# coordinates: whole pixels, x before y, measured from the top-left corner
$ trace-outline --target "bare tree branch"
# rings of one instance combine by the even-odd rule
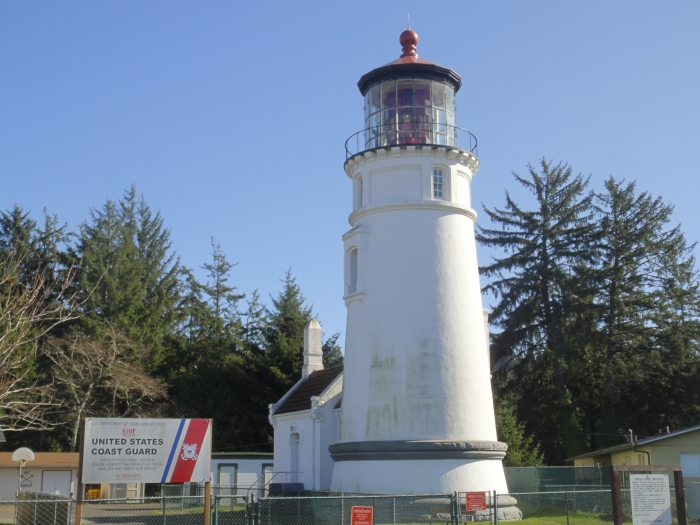
[[[28,278],[24,267],[25,262],[20,255],[9,256],[0,256],[0,430],[45,430],[57,426],[52,413],[57,407],[51,384],[42,383],[36,375],[35,364],[39,341],[58,325],[79,316],[78,305],[75,301],[75,291],[70,289],[75,272],[74,268],[69,268],[57,276],[51,269],[33,271]]]

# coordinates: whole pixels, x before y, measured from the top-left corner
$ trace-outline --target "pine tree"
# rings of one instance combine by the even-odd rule
[[[143,198],[137,199],[133,186],[119,202],[107,200],[101,209],[91,209],[89,222],[81,224],[77,243],[73,251],[74,260],[80,262],[78,285],[85,300],[86,315],[82,323],[85,332],[99,338],[107,326],[125,334],[129,339],[146,346],[149,350],[148,362],[143,365],[152,372],[160,367],[164,358],[163,340],[175,329],[180,288],[179,281],[179,262],[171,251],[168,230],[164,228],[160,214],[153,215]]]
[[[700,298],[692,253],[693,246],[688,246],[679,226],[668,228],[673,208],[645,192],[637,194],[635,183],[626,184],[610,177],[605,183],[605,191],[598,196],[597,210],[601,220],[602,233],[600,279],[597,301],[601,312],[599,327],[600,336],[596,345],[602,352],[593,362],[597,365],[596,376],[604,378],[598,401],[601,433],[611,435],[633,428],[640,433],[651,433],[662,421],[689,424],[699,414],[697,396],[682,386],[699,379],[697,353],[700,331],[698,326]],[[601,445],[614,444],[615,440],[600,440]]]
[[[498,377],[501,390],[507,390],[514,381],[523,394],[517,412],[530,426],[527,430],[535,431],[540,441],[547,436],[547,462],[557,462],[582,451],[581,431],[570,389],[568,362],[575,342],[569,338],[569,328],[587,300],[589,292],[584,286],[586,267],[594,262],[597,242],[592,218],[591,195],[587,192],[588,180],[579,175],[574,176],[570,167],[563,163],[552,165],[542,159],[539,172],[529,165],[527,178],[514,174],[515,179],[535,197],[536,204],[533,210],[522,209],[506,192],[506,209],[485,209],[487,215],[500,229],[479,228],[477,240],[486,246],[500,248],[507,255],[480,269],[483,274],[494,279],[484,288],[484,292],[492,292],[499,301],[492,312],[491,321],[502,330],[493,334],[492,353],[501,366]]]
[[[525,425],[517,420],[515,404],[506,397],[499,405],[496,411],[496,418],[497,432],[499,441],[504,442],[508,445],[507,454],[502,464],[508,467],[531,466],[543,465],[544,460],[543,455],[540,449],[540,444],[534,442],[534,436],[526,434]]]
[[[323,355],[323,362],[324,368],[327,368],[343,364],[344,360],[341,347],[338,343],[338,340],[340,336],[340,332],[336,332],[325,340],[322,347]]]
[[[202,287],[209,299],[214,316],[230,329],[237,330],[239,329],[233,326],[238,323],[238,304],[241,299],[245,298],[245,294],[240,294],[236,293],[236,287],[228,284],[230,271],[239,263],[229,263],[219,244],[211,238],[212,252],[212,262],[203,265],[203,269],[207,270],[209,279],[206,284]]]
[[[278,392],[280,396],[300,377],[303,360],[304,338],[304,327],[312,317],[312,307],[304,305],[306,300],[289,269],[281,281],[284,289],[275,297],[271,298],[274,309],[270,314],[266,339],[267,355],[269,364],[280,380]]]
[[[30,213],[25,211],[20,207],[16,205],[9,212],[0,212],[0,252],[9,255],[17,255],[26,256],[30,254],[33,256],[37,249],[37,222],[30,218]]]

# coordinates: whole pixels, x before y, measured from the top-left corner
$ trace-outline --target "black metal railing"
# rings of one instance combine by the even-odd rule
[[[361,130],[350,136],[345,142],[346,158],[365,151],[385,147],[409,145],[424,145],[454,147],[472,152],[477,156],[477,138],[466,129],[451,125],[433,122],[401,122],[379,125]]]

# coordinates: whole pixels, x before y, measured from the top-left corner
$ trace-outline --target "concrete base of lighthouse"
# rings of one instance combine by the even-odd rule
[[[490,491],[496,490],[499,494],[508,492],[501,459],[505,456],[507,447],[504,443],[479,441],[463,442],[433,441],[377,441],[371,442],[339,443],[330,447],[331,455],[335,462],[330,491],[337,492],[388,494],[442,494],[455,492]]]

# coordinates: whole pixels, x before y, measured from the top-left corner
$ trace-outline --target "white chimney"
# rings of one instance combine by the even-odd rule
[[[320,325],[316,319],[311,319],[304,328],[304,350],[303,359],[302,378],[317,370],[323,370],[322,335],[322,330]]]

